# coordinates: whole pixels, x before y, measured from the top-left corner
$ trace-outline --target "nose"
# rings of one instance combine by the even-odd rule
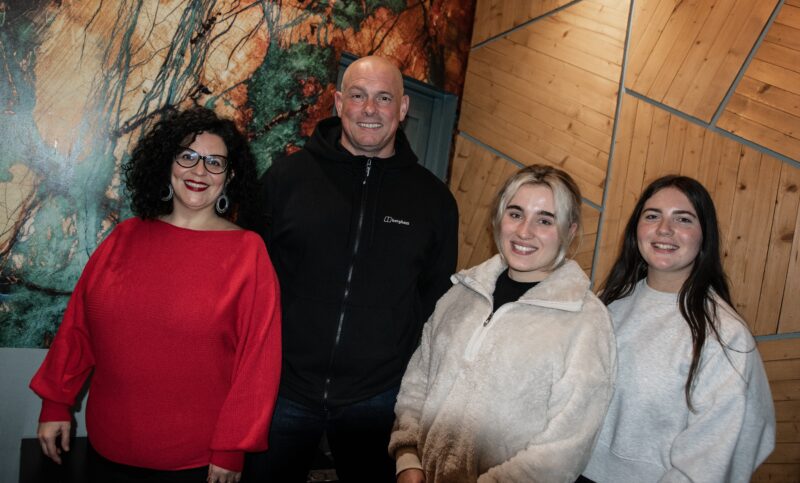
[[[660,220],[657,227],[657,234],[670,235],[673,231],[671,221],[670,219],[665,217]]]
[[[208,172],[205,166],[205,163],[203,159],[199,159],[197,163],[191,168],[191,172],[196,175],[201,176],[207,174],[208,174]]]
[[[521,239],[527,239],[533,237],[533,228],[531,223],[522,221],[517,227],[516,232],[517,236]]]
[[[376,111],[374,100],[370,98],[369,98],[365,101],[364,106],[364,110],[365,114],[370,115],[374,114]]]

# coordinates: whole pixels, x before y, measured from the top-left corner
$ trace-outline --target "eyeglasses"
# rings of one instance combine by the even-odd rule
[[[228,165],[228,161],[225,156],[217,155],[201,155],[190,148],[181,146],[181,151],[175,156],[175,160],[181,167],[188,168],[192,168],[201,160],[203,160],[205,168],[209,173],[216,174],[224,173],[227,169]]]

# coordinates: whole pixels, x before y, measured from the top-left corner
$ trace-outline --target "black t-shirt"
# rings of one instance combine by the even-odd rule
[[[506,270],[498,277],[493,295],[493,312],[506,303],[517,301],[523,294],[538,284],[540,282],[519,282],[512,280]]]

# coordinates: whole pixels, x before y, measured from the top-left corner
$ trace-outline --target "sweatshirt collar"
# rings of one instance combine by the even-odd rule
[[[576,262],[567,259],[561,266],[554,271],[545,279],[528,291],[520,298],[519,302],[547,308],[551,308],[574,312],[581,311],[585,295],[589,288],[590,283],[588,278]],[[483,296],[491,301],[497,279],[502,272],[508,268],[499,253],[486,261],[472,268],[460,271],[452,277],[453,283],[460,283]]]

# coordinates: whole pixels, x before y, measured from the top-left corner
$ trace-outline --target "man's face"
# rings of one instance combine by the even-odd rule
[[[352,154],[372,157],[385,158],[393,156],[395,136],[400,122],[405,118],[409,103],[408,97],[403,95],[402,78],[398,70],[390,63],[382,59],[369,58],[354,62],[347,70],[343,79],[341,92],[337,91],[335,97],[336,108],[342,123],[342,131],[341,143]]]

